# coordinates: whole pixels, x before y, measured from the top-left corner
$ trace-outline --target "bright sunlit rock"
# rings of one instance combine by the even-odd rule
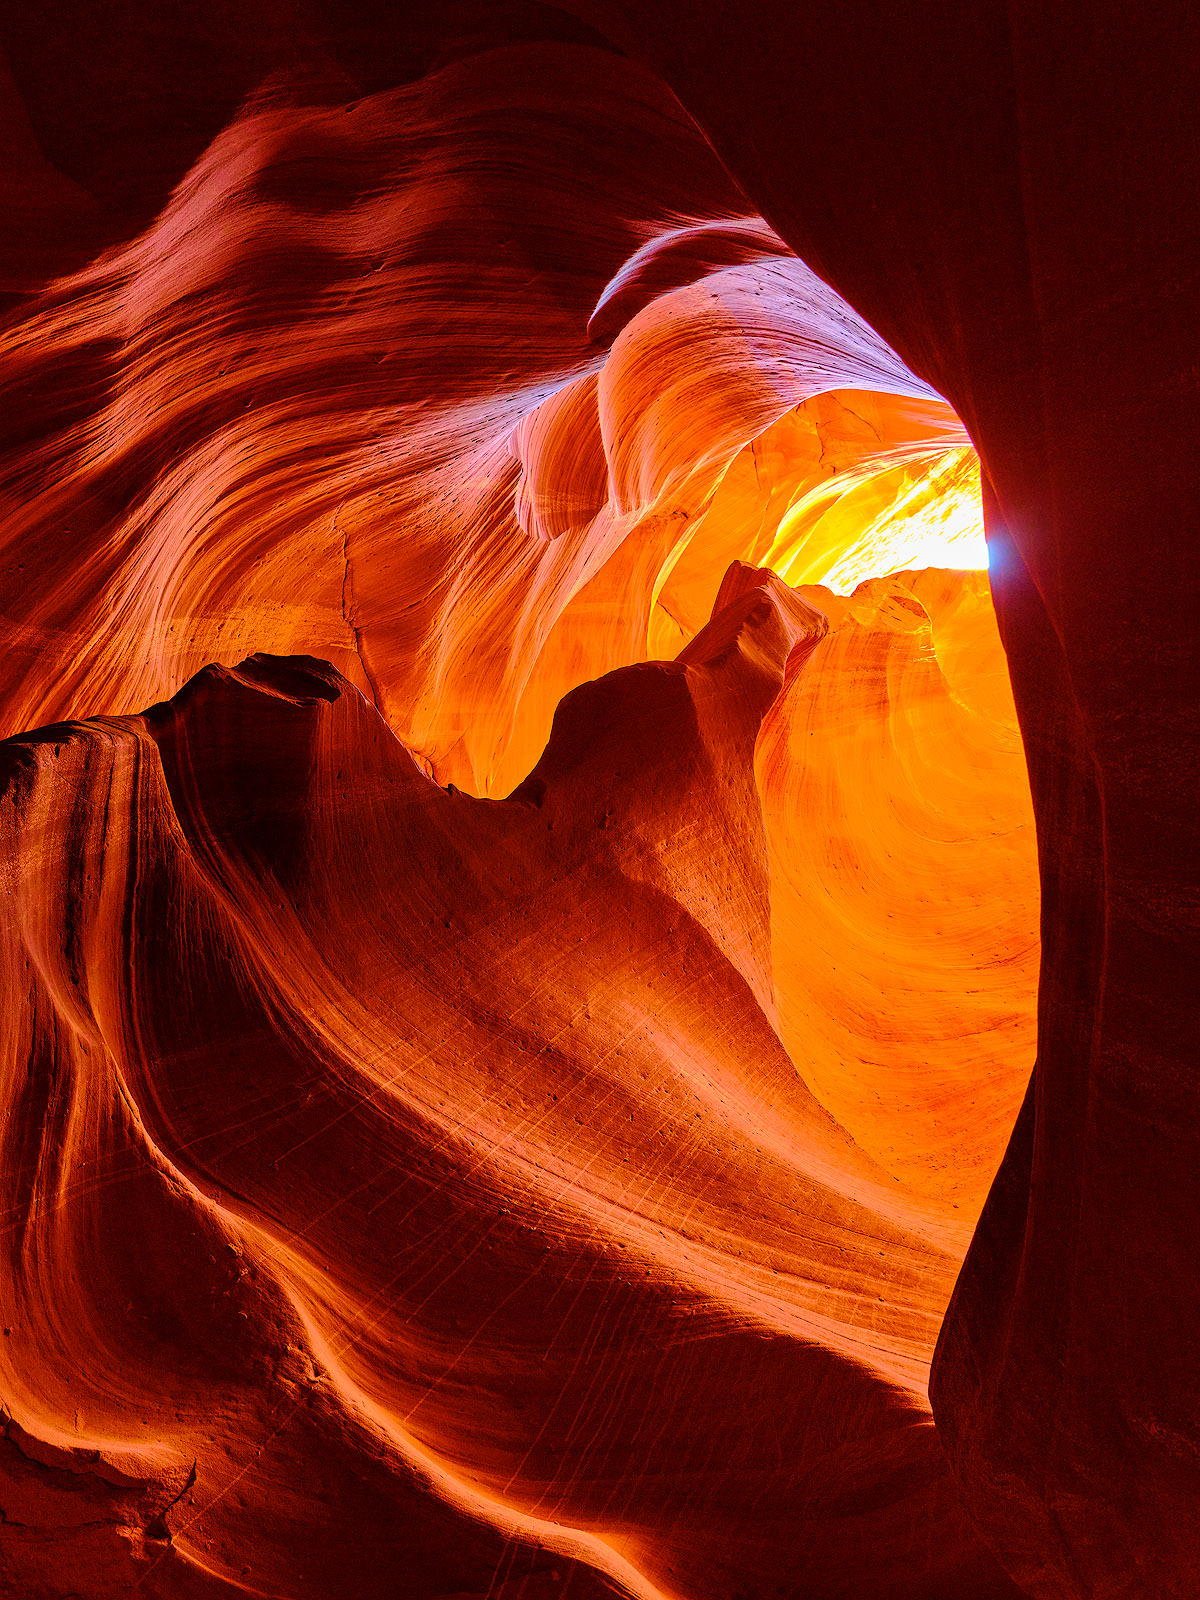
[[[932,454],[924,454],[880,470],[876,461],[806,491],[783,518],[769,564],[792,584],[821,583],[838,593],[850,594],[863,580],[896,572],[934,567],[984,571],[988,565],[982,514],[978,457],[970,446]]]

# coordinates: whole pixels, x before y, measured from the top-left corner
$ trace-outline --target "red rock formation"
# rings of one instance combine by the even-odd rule
[[[781,1585],[823,1594],[1008,1595],[953,1503],[922,1398],[922,1375],[956,1263],[953,1230],[851,1141],[804,1085],[775,1036],[766,847],[752,769],[757,722],[818,641],[825,620],[772,576],[744,573],[678,663],[629,667],[567,696],[542,760],[509,801],[445,792],[421,772],[360,695],[322,663],[261,657],[200,673],[174,700],[140,717],[66,725],[10,744],[4,868],[11,884],[6,1014],[19,1018],[6,1075],[10,1170],[19,1183],[6,1237],[12,1320],[2,1351],[12,1446],[56,1474],[85,1471],[121,1487],[74,1542],[23,1536],[6,1551],[18,1580],[54,1587],[67,1549],[97,1594],[118,1591],[121,1549],[154,1593],[192,1592],[196,1572],[286,1594],[392,1593],[400,1559],[412,1594],[482,1591],[491,1575],[584,1560],[637,1595],[719,1596]]]
[[[375,698],[395,728],[448,778],[478,793],[511,790],[538,757],[559,698],[578,682],[651,654],[673,656],[704,622],[728,561],[771,556],[782,517],[807,488],[932,462],[968,440],[950,411],[845,304],[749,219],[720,222],[754,258],[636,307],[623,285],[673,205],[728,215],[744,204],[696,134],[653,82],[595,51],[544,46],[483,55],[409,89],[340,109],[257,109],[221,136],[150,231],[72,281],[8,334],[8,401],[27,443],[0,481],[6,513],[0,537],[15,579],[3,597],[12,641],[0,697],[7,732],[65,715],[126,710],[173,692],[209,659],[238,660],[247,647],[319,651]],[[609,351],[599,355],[585,332],[596,303],[631,316]],[[853,386],[872,410],[865,423],[829,396]],[[591,162],[593,198],[581,207],[572,172]],[[774,560],[781,570],[797,563],[802,525]],[[809,533],[821,549],[846,539],[846,529]],[[557,111],[554,149],[545,150],[546,108]]]
[[[775,981],[783,1040],[810,1088],[854,1138],[907,1187],[974,1221],[1017,1113],[1033,1054],[1037,886],[1030,811],[1018,734],[984,575],[929,571],[865,584],[849,599],[806,589],[837,623],[807,671],[768,713],[756,758],[770,845]]]
[[[1014,795],[1016,876],[1029,855],[1010,706],[948,680],[956,628],[997,665],[988,607],[961,578],[819,599],[839,623],[820,644],[807,606],[775,578],[726,565],[744,555],[810,576],[832,570],[856,528],[886,529],[967,446],[955,417],[754,219],[653,84],[593,53],[547,48],[494,55],[348,112],[258,107],[219,140],[152,230],[47,295],[8,335],[23,450],[9,457],[9,726],[88,708],[110,716],[11,745],[9,1010],[21,1016],[5,1076],[12,1177],[5,1360],[12,1582],[60,1593],[73,1566],[93,1594],[235,1585],[288,1594],[389,1593],[401,1559],[413,1594],[593,1585],[604,1572],[634,1594],[726,1596],[734,1583],[926,1597],[1009,1592],[956,1509],[923,1398],[929,1351],[1028,1050],[958,1007],[934,1025],[981,1041],[947,1092],[897,1046],[886,1061],[862,1037],[863,975],[814,963],[809,877],[789,837],[844,828],[841,801],[796,795],[814,714],[792,638],[807,628],[832,703],[874,708],[875,741],[823,714],[830,759],[904,806],[947,804],[911,771],[905,684],[916,667],[928,737],[945,717],[973,729],[973,761]],[[515,798],[479,801],[440,789],[332,668],[263,664],[200,673],[165,710],[112,720],[249,639],[277,650],[313,643],[337,658],[439,776]],[[551,62],[570,77],[580,148],[547,173],[536,72]],[[566,175],[602,127],[615,145],[611,198],[580,212]],[[967,878],[994,872],[985,782],[957,813]],[[515,178],[480,229],[472,164],[503,135]],[[1001,949],[987,967],[1027,1032],[1031,982]],[[727,217],[672,231],[650,220],[672,190]],[[888,889],[858,881],[844,916],[867,940]],[[659,153],[638,221],[626,175],[638,138]],[[1029,886],[1011,901],[1001,940],[1032,948]],[[543,303],[523,311],[529,256],[557,264]],[[487,283],[477,268],[510,233],[525,244]],[[912,988],[929,985],[929,934],[915,931]],[[883,811],[881,837],[902,862],[914,838]],[[912,1094],[926,1096],[938,1136],[913,1135]],[[598,355],[586,330],[598,303],[613,347]],[[864,1071],[878,1085],[868,1114],[848,1089]],[[681,649],[678,667],[608,669]],[[868,973],[869,1007],[892,1005],[890,983]],[[531,191],[559,205],[530,233]]]
[[[1131,44],[1116,10],[982,5],[954,18],[853,5],[819,19],[764,0],[688,13],[579,0],[578,15],[458,2],[392,37],[280,4],[238,36],[214,9],[172,103],[145,98],[163,44],[121,55],[95,23],[96,76],[73,131],[23,26],[0,116],[4,289],[30,303],[0,331],[3,732],[4,983],[0,1571],[17,1594],[534,1596],[1012,1598],[1010,1574],[1041,1600],[1192,1594],[1196,1582],[1190,1050],[1196,697],[1188,604],[1186,358],[1198,311],[1189,219],[1179,217],[1183,48],[1170,5]],[[1042,960],[1037,1070],[941,1332],[932,1423],[924,1393],[934,1338],[1031,1066],[1037,944],[1031,813],[1018,712],[1040,836]],[[979,459],[979,446],[1005,669],[985,578],[938,568],[977,561]]]
[[[1190,541],[1195,460],[1194,351],[1200,326],[1196,217],[1179,199],[1196,188],[1196,52],[1191,8],[1167,3],[1135,31],[1122,7],[1016,3],[965,8],[842,6],[833,17],[757,0],[736,9],[701,3],[681,26],[669,10],[606,3],[586,9],[665,75],[773,227],[951,400],[980,449],[988,490],[993,583],[1027,754],[1040,839],[1043,943],[1037,1073],[948,1319],[933,1383],[937,1413],[975,1517],[1029,1591],[1044,1598],[1194,1594],[1197,1580],[1195,1336],[1200,1296],[1190,1262],[1198,1229],[1192,990],[1198,955],[1194,889],[1200,865],[1194,821],[1200,690]]]

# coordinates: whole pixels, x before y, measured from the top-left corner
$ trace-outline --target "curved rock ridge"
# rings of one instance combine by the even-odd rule
[[[0,603],[8,643],[0,669],[0,713],[6,733],[66,716],[121,713],[172,693],[207,661],[234,664],[250,650],[317,652],[373,697],[397,733],[446,780],[480,795],[508,793],[538,757],[560,698],[577,684],[647,657],[675,655],[706,620],[729,561],[771,564],[797,581],[824,580],[867,515],[912,512],[904,497],[970,442],[951,409],[756,216],[684,113],[648,73],[597,48],[551,43],[487,51],[409,86],[344,105],[297,105],[264,93],[214,142],[146,233],[56,284],[0,333]],[[838,586],[913,562],[876,542]],[[598,350],[587,331],[597,314],[612,321],[612,349]]]
[[[1194,428],[1200,311],[1195,5],[1029,0],[947,7],[559,0],[426,0],[380,5],[96,0],[85,7],[28,6],[5,32],[15,91],[0,81],[0,293],[27,302],[0,330],[0,733],[86,716],[21,743],[19,844],[0,1133],[14,1188],[0,1467],[0,1587],[69,1600],[87,1592],[533,1596],[717,1589],[731,1599],[994,1590],[948,1505],[939,1446],[980,1533],[1036,1600],[1194,1600],[1198,1585],[1195,975],[1200,961]],[[729,1182],[681,1154],[626,1212],[676,1242],[624,1276],[669,1301],[662,1347],[702,1375],[630,1442],[619,1419],[649,1414],[622,1363],[648,1321],[581,1245],[537,1315],[595,1314],[535,1361],[510,1331],[520,1292],[459,1326],[431,1290],[445,1235],[427,1229],[429,1317],[398,1333],[374,1236],[335,1260],[326,1210],[344,1190],[288,1185],[314,1128],[238,1190],[231,1126],[251,1141],[276,1117],[273,1084],[308,1062],[321,1104],[382,1082],[407,1021],[376,1005],[438,961],[436,991],[411,1001],[436,1083],[508,1036],[510,990],[483,961],[447,968],[437,911],[487,902],[461,852],[543,814],[579,845],[522,947],[526,984],[568,997],[581,972],[562,955],[587,885],[621,875],[665,912],[632,990],[639,1019],[680,946],[698,990],[667,1030],[732,1103],[766,1074],[783,1169],[834,1197],[805,1215],[890,1226],[920,1288],[872,1299],[870,1231],[817,1263],[816,1223],[788,1236],[810,1258],[758,1285],[773,1209],[726,1217]],[[774,569],[829,619],[762,715],[751,794],[703,708],[728,704],[738,738],[766,695],[759,637],[806,615],[737,571],[718,609],[740,602],[691,659],[731,562]],[[588,755],[590,716],[659,778],[676,712],[704,781],[662,784],[666,839],[651,826],[658,790],[613,806],[632,842],[623,855],[598,803],[608,780]],[[950,1303],[931,1373],[936,1440],[919,1392],[946,1264],[957,1261],[1031,1052],[1035,922],[1042,932],[1037,1067]],[[431,836],[385,829],[398,791],[462,821],[398,930],[383,914],[393,869]],[[619,1163],[606,1113],[585,1111],[555,1139],[602,1242]],[[571,1349],[594,1450],[554,1412],[514,1466],[524,1388],[494,1404],[502,1370],[556,1383]],[[596,1017],[591,1054],[561,1024],[551,1048],[638,1105],[657,1068]],[[490,1178],[514,1151],[469,1093],[440,1109]],[[655,1469],[712,1403],[711,1454],[690,1476]],[[405,1101],[391,1140],[427,1153],[393,1184],[432,1172],[424,1110]],[[978,557],[982,497],[1003,658],[982,581],[935,570]],[[1015,744],[1010,672],[1037,821],[1042,906],[1032,905],[1030,811]],[[693,1295],[723,1311],[685,1340],[671,1318]],[[481,1179],[469,1192],[516,1230],[525,1214]],[[335,1177],[380,1148],[364,1114]],[[881,1446],[880,1385],[913,1423]],[[577,946],[621,952],[613,910]],[[759,1366],[720,1341],[769,1327]],[[796,1378],[797,1345],[835,1375],[814,1389]],[[702,1237],[670,1221],[691,1183]],[[555,1214],[532,1176],[534,1239]],[[262,778],[273,809],[221,774]],[[439,1018],[484,987],[462,1027]],[[770,1572],[748,1546],[773,1529]],[[647,1465],[628,1503],[624,1463]]]
[[[564,40],[468,50],[426,78],[347,102],[344,82],[262,88],[191,169],[152,226],[47,287],[0,329],[0,732],[42,726],[8,745],[8,952],[1,1167],[10,1181],[0,1362],[0,1554],[19,1593],[96,1594],[406,1595],[751,1600],[788,1595],[977,1600],[1013,1595],[958,1510],[925,1400],[930,1350],[1032,1066],[1039,918],[1030,787],[988,584],[981,565],[980,458],[955,410],[785,242],[802,232],[766,221],[659,78],[629,58]],[[41,161],[17,97],[0,97],[0,180],[15,202],[1,267],[15,293],[90,256],[112,223]],[[1044,1585],[1047,1524],[989,1514],[988,1464],[954,1398],[944,1426],[982,1526],[1021,1580]]]
[[[1134,33],[1114,0],[991,0],[954,10],[853,3],[819,12],[773,0],[652,7],[623,0],[572,0],[573,7],[663,73],[775,230],[951,401],[980,450],[996,604],[1023,732],[1038,830],[1042,902],[1038,1058],[1033,1081],[964,1268],[933,1371],[934,1412],[974,1518],[1025,1588],[1040,1600],[1189,1600],[1197,1593],[1200,1281],[1193,1267],[1200,1216],[1195,993],[1200,947],[1198,579],[1194,546],[1200,215],[1179,200],[1200,182],[1194,8],[1169,0]]]
[[[651,238],[626,261],[601,294],[588,322],[589,337],[596,343],[609,344],[636,313],[664,293],[704,279],[715,270],[772,255],[790,256],[794,253],[761,218],[749,217],[684,222]]]
[[[772,574],[731,568],[712,620],[678,659],[617,670],[565,698],[543,757],[509,800],[477,799],[435,784],[335,668],[309,657],[252,656],[233,669],[212,665],[143,716],[60,724],[4,744],[5,1013],[15,1018],[4,1066],[5,1318],[0,1374],[10,1418],[4,1471],[78,1507],[78,1531],[55,1541],[30,1524],[3,1545],[13,1582],[51,1594],[70,1560],[88,1593],[230,1594],[393,1594],[399,1569],[408,1595],[543,1594],[623,1592],[649,1600],[751,1593],[1009,1598],[1015,1592],[977,1545],[953,1499],[923,1396],[924,1372],[963,1241],[816,1100],[786,1055],[776,1027],[766,837],[753,771],[759,721],[805,680],[826,640],[826,617]]]

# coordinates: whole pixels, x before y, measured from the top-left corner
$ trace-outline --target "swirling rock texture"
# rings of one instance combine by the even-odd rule
[[[225,6],[20,23],[0,96],[3,441],[0,468],[3,1053],[0,1057],[0,1579],[15,1596],[712,1600],[1000,1600],[1194,1594],[1197,1562],[1195,1197],[1189,975],[1194,970],[1196,667],[1185,541],[1197,299],[1183,11],[1161,6],[1133,42],[1115,7],[797,8],[457,3],[341,18],[280,0],[252,19]]]

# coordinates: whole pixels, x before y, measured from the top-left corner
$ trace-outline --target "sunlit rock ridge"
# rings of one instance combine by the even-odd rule
[[[1182,50],[1169,7],[1130,54],[1105,9],[974,7],[948,40],[931,19],[750,9],[455,3],[344,23],[318,9],[134,19],[108,0],[77,36],[44,19],[23,24],[0,84],[0,638],[0,1592],[51,1600],[333,1600],[1129,1600],[1196,1593],[1195,1108],[1190,1064],[1197,704],[1192,565],[1178,556],[1196,255],[1185,252]]]

